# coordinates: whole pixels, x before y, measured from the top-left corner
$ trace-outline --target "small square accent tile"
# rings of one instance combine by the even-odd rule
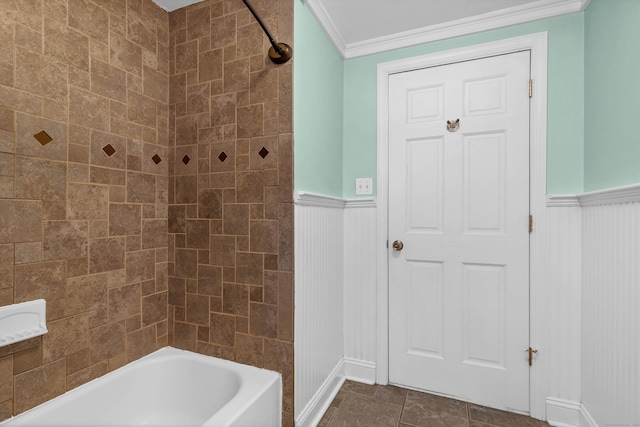
[[[186,165],[190,162],[191,158],[187,155],[186,155],[182,158],[182,162]]]
[[[46,131],[42,130],[41,131],[33,135],[36,140],[43,146],[47,145],[47,144],[53,140],[49,134]]]
[[[159,164],[162,160],[158,154],[156,154],[152,157],[152,161],[156,164]]]
[[[269,153],[269,151],[264,147],[262,147],[258,154],[264,159]]]
[[[227,158],[228,157],[225,152],[221,152],[219,156],[218,155],[218,159],[222,162],[224,162]]]
[[[109,144],[107,144],[107,145],[103,147],[103,151],[108,155],[106,156],[111,156],[117,151]]]

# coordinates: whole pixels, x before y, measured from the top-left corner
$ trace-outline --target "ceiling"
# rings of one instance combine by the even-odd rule
[[[204,0],[153,0],[155,3],[165,10],[169,12],[176,10],[183,7],[203,1]]]
[[[454,37],[584,10],[590,0],[294,0],[304,2],[320,23],[336,47],[345,58],[350,58]],[[166,10],[171,11],[203,0],[152,0]]]

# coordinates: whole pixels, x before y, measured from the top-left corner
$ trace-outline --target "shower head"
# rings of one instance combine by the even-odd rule
[[[284,43],[278,43],[272,35],[266,26],[249,1],[250,0],[242,0],[266,34],[272,46],[268,51],[268,55],[271,61],[277,64],[283,64],[290,60],[293,54],[293,49],[288,45]]]
[[[277,51],[273,45],[268,51],[268,55],[271,61],[277,64],[282,64],[286,62],[291,59],[293,53],[293,49],[287,44],[283,43],[277,43],[279,50]]]

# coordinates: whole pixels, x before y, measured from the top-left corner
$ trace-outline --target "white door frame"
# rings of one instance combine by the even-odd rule
[[[389,289],[388,268],[388,151],[389,147],[388,80],[390,74],[526,50],[531,50],[531,75],[533,86],[530,114],[530,211],[534,218],[533,231],[530,236],[530,345],[538,351],[536,360],[531,368],[530,377],[530,413],[533,418],[545,419],[545,388],[546,372],[545,365],[546,331],[545,313],[546,305],[545,256],[546,163],[547,122],[547,32],[529,35],[379,64],[377,68],[377,218],[377,345],[376,382],[387,385],[389,377],[389,365],[388,350],[389,342],[388,293]]]

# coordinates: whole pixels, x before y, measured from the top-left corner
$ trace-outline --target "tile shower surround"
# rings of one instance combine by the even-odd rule
[[[0,420],[5,419],[168,344],[283,372],[285,425],[293,424],[293,330],[292,63],[276,67],[265,60],[268,43],[240,0],[207,1],[169,14],[148,0],[0,0],[0,306],[40,298],[47,299],[48,335],[0,348]],[[293,0],[254,1],[273,33],[287,43],[293,43]],[[33,136],[43,130],[53,139],[43,146]]]
[[[270,43],[241,0],[226,0],[201,3],[170,13],[170,84],[169,107],[170,133],[169,214],[169,294],[170,341],[178,347],[279,371],[283,374],[283,424],[293,425],[293,203],[292,64],[274,65],[265,57]],[[264,0],[252,2],[273,33],[284,41],[293,39],[293,2],[289,0]]]

